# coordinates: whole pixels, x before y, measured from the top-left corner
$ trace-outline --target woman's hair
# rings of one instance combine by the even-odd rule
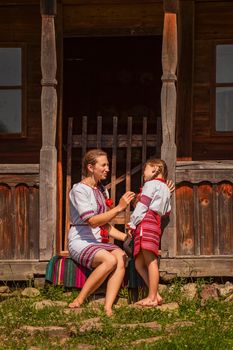
[[[106,156],[107,158],[107,153],[100,149],[91,149],[85,154],[82,160],[82,172],[83,176],[87,176],[88,174],[88,167],[87,169],[88,164],[95,165],[97,161],[97,158],[101,156]]]
[[[162,175],[165,180],[167,180],[168,173],[168,169],[166,164],[164,160],[160,159],[148,159],[144,165],[143,169],[145,169],[147,165],[153,166],[157,166],[158,168],[157,172],[155,173],[154,178],[156,178],[159,174],[163,174]]]

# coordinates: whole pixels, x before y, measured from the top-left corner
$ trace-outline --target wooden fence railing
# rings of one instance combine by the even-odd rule
[[[177,162],[176,171],[176,187],[177,225],[177,256],[216,256],[233,255],[233,161],[203,161],[199,162]]]
[[[0,260],[34,260],[39,258],[39,164],[2,164],[0,167]]]
[[[65,230],[64,249],[66,252],[67,246],[67,235],[70,223],[69,216],[69,204],[68,195],[73,182],[72,176],[73,150],[78,147],[81,151],[79,159],[79,167],[81,167],[81,158],[89,148],[98,148],[107,149],[107,153],[111,155],[110,162],[110,183],[106,186],[110,191],[112,199],[115,205],[120,189],[116,187],[121,183],[123,186],[123,191],[127,191],[131,189],[131,177],[137,173],[141,173],[142,165],[146,160],[149,155],[149,147],[153,152],[153,156],[159,157],[161,145],[161,119],[157,118],[155,130],[148,130],[148,118],[143,116],[140,129],[141,133],[133,134],[133,117],[127,117],[127,130],[125,134],[121,133],[122,127],[118,123],[118,117],[114,115],[112,122],[112,131],[110,130],[108,134],[103,134],[102,131],[103,118],[100,116],[97,117],[96,130],[96,134],[88,134],[88,118],[83,115],[79,134],[73,134],[73,118],[69,118],[68,125],[67,152],[67,164],[66,187],[66,219]],[[123,215],[119,215],[113,222],[115,224],[124,224],[129,219],[130,213],[129,206]],[[124,150],[124,157],[122,155],[121,150]],[[136,158],[138,164],[134,163]],[[138,189],[140,184],[138,182]]]

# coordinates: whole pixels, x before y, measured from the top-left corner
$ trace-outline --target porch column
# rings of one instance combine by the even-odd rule
[[[56,49],[55,36],[54,19],[56,12],[56,0],[40,0],[42,22],[41,45],[41,63],[42,79],[41,83],[42,87],[41,100],[42,132],[42,147],[40,153],[40,260],[49,260],[54,253],[56,232],[56,225],[57,217],[56,207],[57,167],[57,151],[55,145],[56,131],[57,111],[56,74],[57,65],[56,60]]]
[[[163,141],[161,149],[161,158],[164,159],[168,167],[169,178],[175,183],[175,172],[177,149],[176,150],[175,137],[176,111],[176,100],[177,100],[175,83],[177,79],[176,75],[177,61],[177,18],[178,0],[164,0],[164,25],[163,34],[162,57],[162,66],[163,70],[162,81],[161,102],[162,124],[162,131]],[[167,251],[169,257],[175,256],[176,250],[176,213],[175,192],[172,197],[172,211],[170,217],[170,221],[164,232],[161,245],[162,251]]]

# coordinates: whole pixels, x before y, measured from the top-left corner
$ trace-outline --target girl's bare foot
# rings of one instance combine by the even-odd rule
[[[144,307],[154,307],[158,306],[158,301],[156,299],[154,300],[148,297],[147,298],[140,300],[134,304]]]
[[[163,301],[163,300],[159,293],[157,293],[157,301],[158,305],[162,305]]]
[[[78,299],[75,299],[73,302],[68,305],[68,307],[73,309],[76,308],[80,308],[81,304]]]

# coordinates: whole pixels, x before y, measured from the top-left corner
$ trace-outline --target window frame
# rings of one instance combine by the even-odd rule
[[[212,123],[211,128],[211,133],[213,136],[226,137],[232,137],[233,135],[233,131],[217,131],[216,128],[216,89],[219,87],[232,87],[233,89],[233,80],[232,83],[217,83],[216,80],[216,62],[217,64],[216,50],[218,45],[233,45],[233,40],[228,40],[224,39],[226,40],[218,40],[214,41],[213,46],[213,51],[212,49],[213,55],[213,67],[212,72],[211,93],[211,113],[212,117],[211,119]]]
[[[27,137],[27,106],[26,83],[27,79],[26,64],[26,56],[27,48],[25,43],[19,42],[0,42],[0,48],[20,48],[21,50],[21,85],[14,85],[6,86],[0,85],[0,90],[20,90],[21,92],[21,132],[17,133],[6,133],[0,132],[0,139],[22,139]]]

